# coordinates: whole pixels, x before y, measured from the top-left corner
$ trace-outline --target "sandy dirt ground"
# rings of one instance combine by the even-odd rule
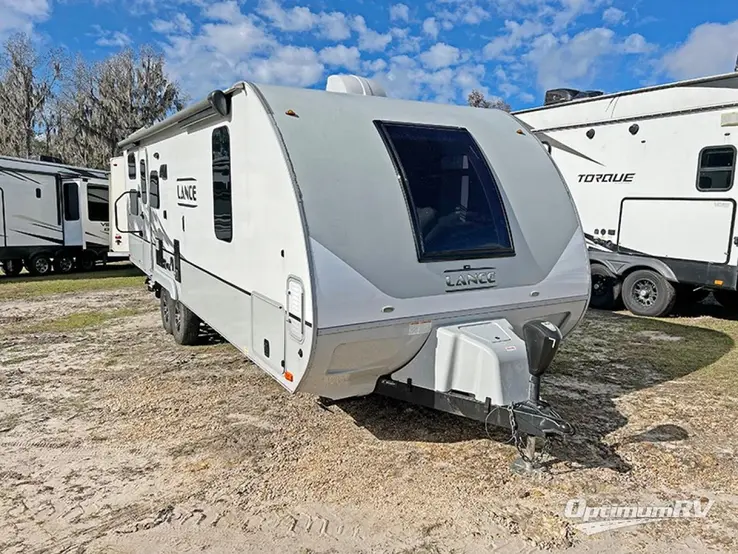
[[[503,430],[486,433],[482,424],[371,396],[323,408],[309,395],[291,396],[229,345],[215,340],[197,347],[180,347],[161,329],[156,299],[139,287],[0,302],[0,553],[81,552],[128,553],[211,552],[352,553],[621,552],[738,552],[738,469],[734,418],[738,410],[738,377],[733,376],[735,322],[722,323],[706,316],[694,318],[693,328],[674,323],[639,323],[635,318],[592,312],[561,352],[552,375],[545,377],[544,392],[579,428],[576,439],[551,444],[550,474],[543,479],[527,479],[511,474],[508,467],[517,454]],[[677,499],[714,501],[707,517],[662,521],[588,536],[574,526],[582,521],[564,516],[564,507],[570,498],[584,498],[588,504],[663,504]],[[85,312],[109,312],[112,316],[96,325],[67,330],[51,324]],[[668,352],[676,353],[668,368],[661,361]]]

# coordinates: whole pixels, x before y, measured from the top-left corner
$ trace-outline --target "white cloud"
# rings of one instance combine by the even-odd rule
[[[132,44],[132,39],[125,33],[118,31],[112,32],[105,32],[105,34],[96,40],[96,44],[103,47],[111,47],[124,48]]]
[[[626,54],[639,54],[649,52],[653,47],[640,35],[634,34],[621,40],[612,30],[605,28],[596,28],[583,31],[571,38],[565,37],[557,37],[550,33],[534,39],[532,48],[524,57],[525,61],[529,62],[536,68],[538,84],[544,88],[550,88],[568,85],[575,86],[592,81],[599,73],[600,65],[606,63],[610,57]]]
[[[51,12],[50,0],[0,0],[0,39],[17,31],[21,31],[29,33],[32,31],[34,24],[47,20]]]
[[[401,3],[390,6],[390,19],[393,21],[397,20],[404,21],[409,21],[409,8],[407,5]]]
[[[320,61],[316,51],[306,47],[284,46],[278,49],[275,54],[267,59],[258,59],[246,62],[243,66],[254,76],[254,80],[263,83],[277,83],[291,86],[304,87],[313,85],[323,77],[325,67]]]
[[[428,50],[420,54],[419,58],[424,65],[432,69],[437,69],[444,68],[457,63],[460,58],[460,49],[441,42],[435,44]]]
[[[483,54],[486,59],[495,59],[508,52],[517,49],[523,44],[525,40],[540,34],[544,31],[545,27],[541,21],[525,20],[521,23],[509,20],[504,23],[507,34],[497,36],[483,48]]]
[[[616,25],[623,21],[625,17],[625,12],[617,8],[613,7],[609,7],[603,12],[602,16],[602,20],[607,24]]]
[[[351,34],[348,18],[342,12],[313,12],[309,7],[301,6],[295,6],[286,10],[275,0],[262,0],[257,11],[279,30],[286,32],[303,32],[310,31],[316,28],[319,37],[334,41],[340,41],[349,38]]]
[[[453,27],[453,25],[461,23],[469,25],[476,25],[486,20],[491,18],[491,14],[479,5],[469,0],[456,1],[452,0],[441,0],[448,8],[438,12],[436,16],[443,21],[444,28],[448,30]]]
[[[434,17],[429,17],[424,20],[422,26],[423,32],[434,40],[437,39],[440,30],[438,22]]]
[[[344,67],[353,70],[359,69],[361,53],[355,46],[347,47],[344,45],[336,45],[338,46],[327,47],[322,49],[319,54],[320,61],[328,66],[339,67]]]
[[[666,54],[661,61],[661,68],[673,79],[685,79],[730,72],[734,70],[738,48],[738,20],[726,24],[706,23],[698,26],[691,31],[685,42]]]
[[[388,33],[382,34],[367,27],[365,20],[363,16],[355,16],[353,19],[353,27],[359,34],[359,42],[358,46],[361,51],[373,52],[385,50],[388,45],[392,40],[392,35]]]
[[[348,39],[351,33],[349,22],[345,14],[339,12],[321,13],[319,23],[320,27],[319,36],[330,40],[337,41]]]
[[[151,26],[154,31],[161,34],[168,34],[181,33],[188,34],[192,32],[193,28],[192,21],[183,13],[177,13],[173,19],[168,20],[156,19],[152,22]]]

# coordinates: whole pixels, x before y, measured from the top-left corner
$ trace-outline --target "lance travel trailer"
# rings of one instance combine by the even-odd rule
[[[326,91],[242,83],[218,92],[149,128],[138,131],[119,144],[127,163],[127,192],[114,202],[127,206],[127,219],[114,222],[118,230],[129,234],[130,259],[148,275],[149,288],[159,296],[163,325],[180,345],[195,343],[201,321],[219,333],[290,392],[303,391],[331,400],[378,393],[508,427],[511,413],[500,406],[512,406],[518,430],[535,436],[574,431],[539,395],[539,381],[561,342],[580,322],[589,300],[590,278],[585,240],[567,187],[542,144],[504,111],[390,99],[372,82],[351,76],[330,76]]]
[[[738,73],[731,73],[611,94],[560,89],[549,91],[542,106],[513,113],[546,145],[571,189],[588,242],[592,275],[592,307],[612,309],[623,304],[635,315],[664,316],[671,312],[677,301],[687,303],[701,300],[712,291],[715,299],[727,308],[738,311],[738,233],[735,227],[738,190],[734,186],[738,132]]]
[[[13,276],[21,272],[24,265],[32,275],[43,275],[51,272],[68,273],[76,270],[90,270],[98,261],[107,262],[109,245],[108,172],[94,169],[75,167],[49,161],[0,157],[0,262],[6,275]]]

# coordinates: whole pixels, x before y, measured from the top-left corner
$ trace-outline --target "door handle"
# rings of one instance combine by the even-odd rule
[[[733,240],[733,244],[736,246],[738,246],[738,236],[735,236]]]

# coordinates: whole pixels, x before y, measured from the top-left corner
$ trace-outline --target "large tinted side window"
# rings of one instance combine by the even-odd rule
[[[453,127],[425,126],[395,123],[378,123],[401,178],[410,210],[420,261],[451,260],[509,255],[514,253],[511,234],[499,190],[489,167],[480,149],[467,130]]]
[[[149,184],[149,189],[150,207],[153,208],[158,209],[160,206],[159,181],[159,177],[157,171],[153,171],[150,173]]]
[[[67,182],[63,184],[64,214],[64,219],[67,221],[75,221],[79,220],[79,196],[77,183],[73,182]]]
[[[144,160],[140,160],[140,169],[141,191],[141,197],[142,203],[147,204],[147,184],[146,165]]]
[[[718,147],[711,147],[703,149],[700,155],[697,188],[701,191],[726,191],[732,188],[733,182],[736,157],[736,149],[732,146],[722,146]]]
[[[228,128],[224,126],[214,129],[212,136],[212,156],[214,224],[215,234],[218,239],[228,242],[232,240],[232,210],[231,187],[230,141]]]
[[[136,176],[136,162],[134,153],[129,153],[127,158],[128,174],[129,179],[135,180]]]
[[[108,204],[109,200],[108,187],[97,185],[88,185],[87,190],[87,196],[88,216],[90,221],[102,222],[109,220]]]

